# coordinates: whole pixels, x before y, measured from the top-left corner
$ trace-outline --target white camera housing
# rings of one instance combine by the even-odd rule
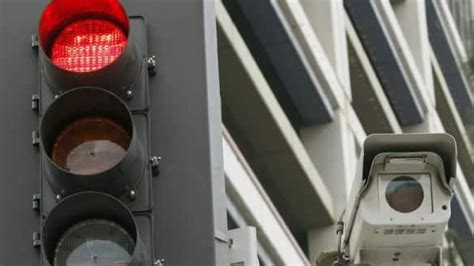
[[[456,146],[454,138],[447,134],[376,134],[368,137],[365,141],[357,172],[344,216],[345,227],[343,249],[350,262],[377,265],[387,264],[412,265],[429,265],[438,260],[444,231],[450,217],[450,204],[453,193],[453,185],[456,167]]]

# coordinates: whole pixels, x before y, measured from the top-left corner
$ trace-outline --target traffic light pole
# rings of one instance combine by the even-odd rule
[[[222,157],[220,105],[214,3],[210,0],[123,0],[122,3],[130,16],[143,16],[147,23],[148,54],[156,57],[156,75],[149,80],[149,114],[150,124],[151,154],[162,157],[159,176],[153,177],[153,224],[154,234],[141,237],[153,240],[154,248],[153,260],[164,260],[164,265],[227,265],[227,256],[224,179]],[[40,14],[49,1],[36,1],[0,0],[0,83],[2,94],[0,98],[0,152],[0,265],[40,265],[41,222],[44,218],[32,209],[32,205],[38,206],[41,199],[39,149],[31,145],[32,132],[39,131],[39,114],[30,108],[36,101],[30,102],[32,95],[38,94],[38,52],[30,48],[32,34],[37,34]],[[37,142],[35,133],[33,139]]]

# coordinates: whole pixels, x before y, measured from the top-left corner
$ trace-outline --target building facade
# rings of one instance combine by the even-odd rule
[[[224,167],[226,177],[227,209],[229,229],[254,225],[257,229],[259,258],[261,265],[313,265],[321,252],[336,249],[335,223],[343,211],[354,178],[357,161],[363,142],[367,135],[375,133],[423,133],[448,132],[456,138],[458,151],[457,182],[449,229],[446,233],[444,258],[446,265],[474,265],[474,104],[473,4],[470,0],[216,0],[220,83],[222,100]]]

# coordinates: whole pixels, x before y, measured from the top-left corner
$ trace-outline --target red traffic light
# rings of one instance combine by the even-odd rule
[[[147,234],[152,234],[151,224],[136,224],[135,219],[143,219],[131,211],[151,213],[151,182],[152,170],[149,166],[149,142],[148,97],[146,25],[144,18],[138,16],[129,18],[118,0],[51,0],[42,14],[39,26],[39,50],[40,92],[41,98],[39,144],[41,151],[41,164],[42,192],[45,199],[56,199],[39,208],[44,222],[42,228],[42,248],[47,262],[53,265],[79,264],[84,265],[96,264],[107,265],[149,265],[152,257],[150,240],[146,241],[147,249],[143,247],[138,232],[138,225]]]
[[[127,36],[120,27],[106,20],[98,19],[86,19],[79,20],[65,27],[53,42],[50,53],[50,57],[53,63],[59,67],[72,72],[90,72],[98,70],[112,63],[122,54],[126,47],[127,43]]]
[[[137,49],[137,27],[135,31],[131,28],[129,19],[124,9],[118,0],[53,0],[46,7],[41,17],[39,27],[39,41],[40,47],[39,52],[43,80],[48,84],[51,91],[57,95],[71,89],[84,86],[100,87],[108,90],[123,98],[127,98],[136,87],[142,85],[137,83],[143,68],[143,50]]]
[[[76,0],[53,0],[46,8],[41,18],[39,29],[41,46],[54,65],[66,71],[84,73],[96,71],[101,69],[113,63],[126,49],[129,30],[129,23],[127,15],[120,3],[116,0],[96,0],[92,1]]]

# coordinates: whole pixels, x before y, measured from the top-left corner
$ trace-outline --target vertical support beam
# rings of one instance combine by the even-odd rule
[[[317,125],[332,121],[333,109],[329,100],[325,94],[320,81],[316,75],[311,71],[311,67],[298,40],[291,31],[289,23],[284,15],[282,8],[274,1],[232,0],[222,0],[225,6],[239,30],[251,52],[265,76],[277,98],[295,127],[302,125]]]
[[[293,127],[277,101],[269,86],[241,36],[223,5],[218,4],[219,46],[221,89],[223,101],[223,121],[244,155],[280,213],[289,227],[295,235],[306,235],[306,231],[310,228],[334,223],[334,209],[331,197]],[[253,115],[250,120],[249,114]]]
[[[316,1],[312,0],[301,0],[301,4],[306,12],[308,20],[309,21],[319,40],[340,81],[345,92],[350,98],[351,92],[348,63],[347,42],[345,31],[345,23],[344,25],[345,12],[342,0],[320,0]]]
[[[301,130],[301,138],[313,162],[320,173],[334,200],[336,217],[339,218],[346,204],[346,200],[351,187],[355,172],[356,152],[354,135],[352,133],[347,122],[348,121],[344,113],[339,109],[335,114],[335,119],[331,124],[306,128]],[[322,251],[333,250],[336,246],[335,226],[331,225],[326,227],[315,228],[309,231],[308,236],[309,251],[311,261],[315,261]]]
[[[454,54],[455,54],[456,58],[460,63],[468,61],[468,56],[465,48],[463,44],[462,39],[456,25],[453,15],[450,10],[448,5],[448,1],[440,0],[433,0],[426,4],[437,6],[441,23],[444,24],[444,30],[447,37],[449,41]]]
[[[227,179],[226,186],[226,191],[230,198],[236,205],[230,204],[230,208],[238,206],[239,210],[242,210],[249,225],[256,227],[258,232],[259,240],[271,256],[274,263],[278,265],[310,265],[305,255],[296,241],[267,194],[236,145],[227,130],[223,127],[224,149],[224,166]]]
[[[428,36],[427,20],[426,15],[425,0],[417,0],[415,1],[396,1],[392,2],[392,7],[402,31],[410,49],[416,65],[422,77],[426,89],[432,103],[435,102],[432,74],[430,60],[430,46]]]
[[[378,78],[365,50],[348,17],[346,15],[346,28],[348,39],[350,74],[352,89],[358,93],[353,95],[352,104],[367,134],[376,133],[401,133],[402,130],[394,112]]]
[[[426,4],[426,9],[428,21],[428,32],[431,45],[441,69],[457,107],[458,111],[463,118],[469,115],[469,111],[473,108],[473,100],[472,91],[468,84],[468,83],[464,74],[459,67],[459,61],[457,56],[455,47],[457,47],[453,41],[460,38],[449,39],[451,35],[458,32],[456,30],[452,30],[452,24],[442,20],[448,21],[452,18],[448,11],[446,14],[447,5],[446,7],[443,2],[429,1]]]
[[[397,49],[402,49],[394,41],[389,32],[377,6],[377,2],[367,0],[354,2],[350,0],[344,0],[345,7],[359,36],[369,56],[379,78],[395,112],[401,125],[412,125],[421,123],[424,118],[424,111],[415,90],[413,81],[401,59]]]

